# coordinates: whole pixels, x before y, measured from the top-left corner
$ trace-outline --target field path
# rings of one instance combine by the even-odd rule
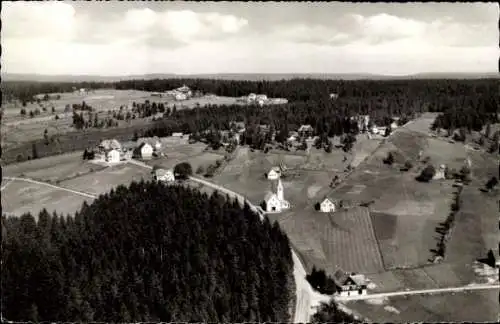
[[[79,195],[94,199],[98,197],[97,196],[83,192],[70,189],[54,185],[44,182],[42,182],[27,178],[9,177],[3,177],[4,179],[12,181],[22,181],[40,185],[42,185],[69,192]],[[1,189],[3,190],[6,186],[6,185]]]
[[[381,298],[391,297],[396,296],[402,296],[424,294],[448,293],[453,292],[460,292],[472,290],[498,289],[500,289],[500,284],[471,284],[471,285],[456,287],[451,287],[434,289],[412,290],[373,294],[362,295],[345,297],[335,296],[334,299],[341,302],[345,301],[362,300]]]

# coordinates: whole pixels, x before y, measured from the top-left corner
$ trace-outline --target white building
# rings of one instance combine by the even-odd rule
[[[173,134],[172,132],[172,137],[177,137],[181,138],[183,137],[183,133],[179,132],[174,132]]]
[[[337,292],[340,296],[344,297],[360,295],[367,295],[367,288],[366,281],[363,275],[351,273],[351,274],[347,273],[340,269],[334,273],[333,279],[337,288]]]
[[[441,164],[438,170],[437,169],[433,177],[434,180],[444,179],[445,178],[446,166],[447,165]]]
[[[248,101],[255,101],[256,99],[256,97],[257,95],[253,93],[250,93],[248,96]]]
[[[119,151],[116,149],[112,149],[108,151],[107,151],[105,156],[106,162],[111,163],[116,163],[120,162],[120,151]]]
[[[281,174],[281,172],[279,168],[278,167],[274,167],[268,172],[267,177],[267,179],[272,180],[276,180],[280,178]]]
[[[161,181],[169,183],[175,182],[175,176],[173,170],[169,169],[170,170],[160,169],[156,169],[154,173],[154,180],[159,181]]]
[[[98,147],[100,151],[108,151],[112,149],[121,150],[122,148],[120,142],[115,139],[111,139],[111,140],[102,140]]]
[[[326,213],[331,212],[335,212],[336,208],[335,202],[333,199],[326,197],[320,204],[320,211]]]
[[[153,148],[150,144],[143,142],[134,150],[134,156],[139,158],[146,159],[150,159],[152,156],[153,152]]]
[[[175,93],[175,100],[181,101],[183,100],[187,100],[187,95],[183,93]]]
[[[331,93],[330,95],[330,99],[334,99],[333,100],[338,98],[340,96],[336,93]]]
[[[379,132],[379,131],[378,127],[374,125],[371,129],[372,130],[370,130],[372,134],[378,134]]]
[[[260,101],[264,101],[264,102],[268,100],[267,95],[263,94],[259,94],[255,96],[255,100]]]
[[[281,212],[285,209],[291,208],[289,202],[284,199],[284,189],[280,179],[276,180],[278,181],[273,181],[271,191],[267,193],[264,200],[265,202],[267,212],[273,212],[277,213]]]

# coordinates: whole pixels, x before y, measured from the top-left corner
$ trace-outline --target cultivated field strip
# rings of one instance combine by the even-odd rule
[[[366,274],[383,271],[383,264],[377,241],[374,233],[368,208],[362,207],[356,207],[346,211],[342,211],[329,215],[332,225],[324,227],[322,233],[322,244],[324,249],[327,253],[330,266],[330,271],[335,271],[334,267],[340,267],[347,271],[361,272]]]

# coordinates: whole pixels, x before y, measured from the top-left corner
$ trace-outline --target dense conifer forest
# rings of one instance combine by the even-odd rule
[[[2,90],[6,98],[20,98],[27,100],[40,93],[71,91],[75,88],[85,87],[93,89],[106,88],[163,91],[186,85],[196,92],[235,97],[256,93],[263,93],[270,97],[283,97],[289,100],[288,104],[265,107],[233,105],[228,106],[208,105],[190,109],[169,109],[161,102],[136,103],[137,117],[149,116],[157,112],[163,112],[163,118],[139,129],[140,136],[167,136],[174,132],[196,133],[208,130],[227,130],[231,121],[244,121],[248,126],[242,143],[262,148],[264,134],[259,134],[258,124],[267,124],[277,131],[277,139],[283,139],[288,130],[296,130],[301,124],[312,124],[316,134],[323,138],[357,132],[357,128],[349,117],[367,113],[378,126],[385,126],[391,122],[391,117],[400,117],[406,121],[423,112],[441,112],[434,126],[452,131],[457,128],[476,130],[499,121],[498,116],[500,103],[498,79],[445,80],[435,79],[389,80],[336,80],[298,79],[275,81],[249,81],[194,79],[158,79],[154,80],[132,80],[106,83],[2,82]],[[4,152],[6,163],[24,160],[31,156],[32,146],[40,141],[23,143]],[[60,147],[55,144],[44,145],[42,157],[85,148],[92,143],[82,143],[78,145]],[[102,131],[98,129],[82,132],[93,138],[103,137]],[[69,133],[58,136],[61,143],[73,135]],[[134,130],[128,138],[120,137],[121,141],[132,139]],[[339,95],[336,99],[329,98],[332,93]],[[128,118],[124,113],[123,120]]]
[[[271,224],[267,218],[263,222],[248,208],[217,194],[209,196],[180,186],[168,187],[162,184],[149,182],[133,183],[128,187],[121,186],[100,197],[90,205],[85,204],[72,218],[42,211],[36,219],[28,213],[20,217],[2,217],[2,313],[5,318],[15,321],[150,322],[190,321],[207,322],[242,322],[289,321],[294,289],[292,258],[288,239],[276,223]]]

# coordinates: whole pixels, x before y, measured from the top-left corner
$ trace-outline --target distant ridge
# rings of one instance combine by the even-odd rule
[[[324,79],[341,80],[392,80],[415,79],[468,79],[491,78],[500,78],[500,73],[448,73],[445,72],[441,73],[424,73],[402,76],[398,76],[367,74],[338,74],[298,73],[256,73],[202,74],[155,74],[116,76],[80,75],[49,75],[2,73],[1,76],[3,81],[25,81],[48,82],[114,82],[122,80],[145,79],[164,79],[187,78],[221,79],[226,80],[248,80],[252,81],[265,80],[271,81],[276,80],[299,78]]]

